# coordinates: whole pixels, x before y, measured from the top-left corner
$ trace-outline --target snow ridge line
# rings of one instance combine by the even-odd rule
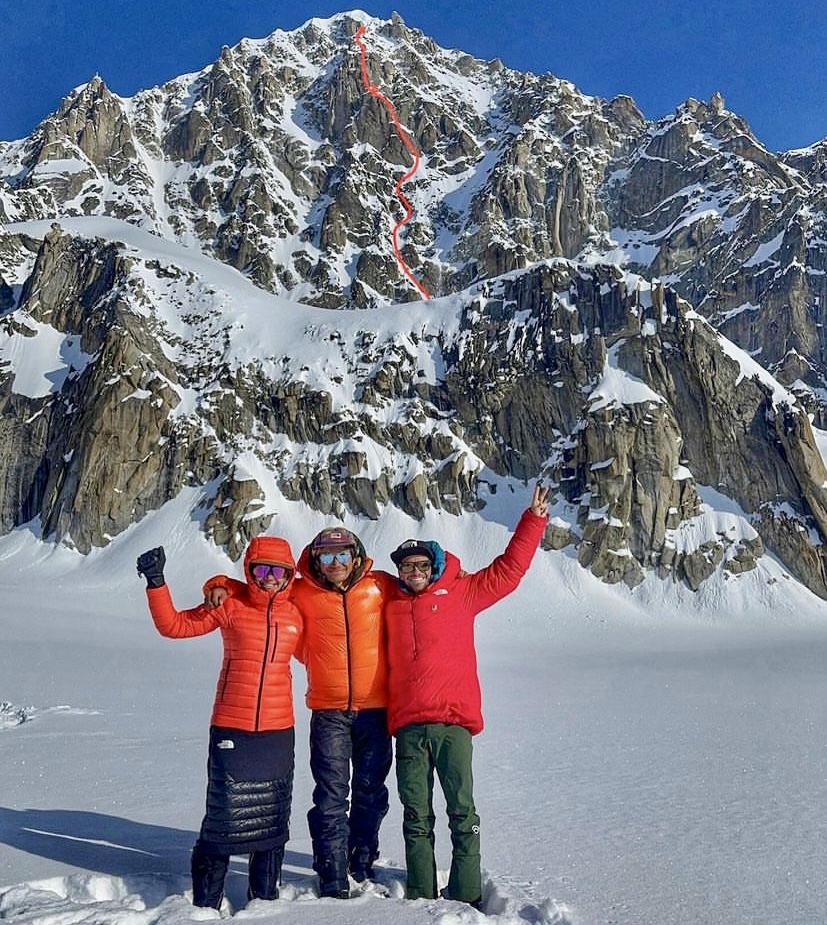
[[[421,281],[415,276],[402,255],[398,238],[400,230],[412,219],[414,208],[402,191],[402,187],[418,170],[421,157],[420,152],[403,127],[392,101],[380,91],[379,87],[371,83],[367,68],[367,49],[363,38],[367,30],[364,25],[360,25],[354,38],[360,52],[362,78],[366,91],[385,105],[398,132],[401,139],[413,157],[413,166],[396,182],[395,193],[405,209],[405,216],[397,222],[392,231],[392,240],[394,252],[402,271],[425,299],[432,299],[431,294]]]

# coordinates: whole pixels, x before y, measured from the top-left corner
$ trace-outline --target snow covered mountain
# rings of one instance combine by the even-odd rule
[[[827,296],[826,143],[780,156],[769,153],[717,94],[708,104],[692,100],[658,124],[647,123],[629,98],[601,101],[550,75],[522,74],[439,46],[397,18],[382,22],[355,11],[226,49],[212,66],[126,100],[114,96],[99,77],[79,88],[26,139],[0,144],[0,486],[0,531],[31,524],[39,534],[89,553],[192,485],[202,493],[203,531],[235,558],[250,536],[270,526],[285,498],[327,515],[376,519],[391,505],[418,519],[429,509],[491,516],[517,482],[542,475],[554,485],[557,505],[545,545],[573,552],[597,577],[636,586],[650,570],[698,589],[711,575],[738,577],[770,550],[807,586],[826,597],[827,472],[818,445],[826,401],[823,314]],[[394,251],[392,230],[404,216],[395,186],[412,165],[407,139],[423,155],[419,169],[404,186],[413,213],[401,236],[403,261],[435,298],[423,302]],[[355,38],[364,29],[365,59]]]

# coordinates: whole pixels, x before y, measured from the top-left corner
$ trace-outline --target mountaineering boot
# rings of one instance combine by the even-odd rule
[[[375,877],[373,865],[376,855],[367,846],[352,847],[349,853],[349,866],[350,874],[356,882],[361,883],[367,880],[373,881]]]
[[[200,843],[196,843],[191,856],[191,868],[193,891],[193,904],[199,907],[220,908],[223,896],[223,887],[229,863],[229,855],[211,854],[206,852]]]
[[[279,888],[284,852],[284,847],[262,851],[252,852],[249,858],[249,875],[248,896],[249,900],[255,899],[274,900],[279,898]]]
[[[327,898],[346,899],[350,899],[350,892],[349,888],[344,888],[340,887],[335,884],[320,884],[320,897]]]
[[[347,873],[342,863],[333,858],[328,858],[323,861],[316,860],[314,867],[319,876],[319,894],[322,897],[344,899],[351,897]]]

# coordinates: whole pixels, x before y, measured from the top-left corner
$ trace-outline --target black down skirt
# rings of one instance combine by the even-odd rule
[[[295,735],[293,728],[269,732],[253,733],[213,726],[210,730],[206,808],[199,839],[202,849],[219,854],[242,854],[282,847],[288,841],[295,757],[294,752]]]

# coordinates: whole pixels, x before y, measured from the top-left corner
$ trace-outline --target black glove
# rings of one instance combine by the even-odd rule
[[[165,555],[164,548],[162,546],[149,550],[140,555],[137,560],[137,571],[146,578],[148,588],[157,588],[163,586],[165,582],[163,571],[165,560]]]

